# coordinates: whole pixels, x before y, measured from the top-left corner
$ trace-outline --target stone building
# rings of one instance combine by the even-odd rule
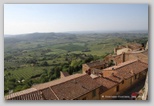
[[[84,64],[82,64],[82,72],[85,73],[87,72],[85,71],[96,69],[97,70],[98,69],[102,69],[106,68],[108,64],[106,64],[108,63],[103,60],[99,61],[96,61]]]
[[[110,67],[102,70],[102,75],[103,76],[94,78],[95,79],[97,83],[101,84],[103,86],[100,89],[100,99],[115,99],[110,97],[112,96],[113,97],[118,95],[122,95],[124,93],[130,88],[134,86],[134,85],[140,81],[141,81],[146,78],[146,74],[148,70],[148,64],[145,63],[140,61],[141,60],[132,60],[119,64],[120,65]]]
[[[141,44],[135,43],[129,43],[124,46],[121,46],[114,48],[114,52],[117,56],[118,55],[124,52],[127,53],[134,51],[143,51],[144,49],[144,48]]]

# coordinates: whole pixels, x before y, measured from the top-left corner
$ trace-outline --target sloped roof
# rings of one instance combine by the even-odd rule
[[[62,78],[48,82],[40,84],[38,84],[31,87],[39,90],[52,86],[62,83],[63,83],[67,81],[72,80],[72,79],[80,77],[86,75],[84,74],[76,74],[72,75]]]
[[[67,99],[65,100],[74,99],[83,95],[101,86],[101,85],[96,83],[96,81],[92,79],[89,75],[85,74],[84,76],[81,76],[77,78],[67,81],[63,83],[52,86],[51,87],[57,96],[60,100]]]
[[[40,91],[30,91],[30,92],[28,90],[30,90],[28,89],[28,90],[24,90],[20,92],[18,92],[5,96],[5,99],[7,99],[7,100],[43,100],[43,98],[42,95]],[[31,88],[30,88],[31,89]],[[28,91],[28,92],[27,91]]]
[[[102,70],[115,70],[119,68],[125,67],[125,66],[133,63],[138,60],[136,59],[134,60],[132,60],[121,63],[117,65],[112,66],[104,69]]]
[[[148,57],[148,50],[147,50],[143,52],[141,53],[145,55]]]
[[[117,85],[118,83],[115,82],[107,78],[101,77],[97,77],[99,78],[95,78],[95,79],[97,83],[102,85],[101,89],[100,90],[101,94],[102,93],[111,88]]]
[[[52,81],[45,83],[36,85],[29,89],[21,91],[22,92],[17,92],[6,96],[5,99],[10,100],[43,100],[41,99],[50,100],[61,100],[66,99],[66,100],[70,99],[74,99],[83,95],[101,86],[100,84],[96,83],[96,81],[92,79],[89,75],[85,74],[77,74],[73,75],[59,79],[58,80]]]
[[[94,61],[89,63],[85,63],[90,67],[95,67],[100,66],[106,63],[104,62],[106,61],[101,60],[101,62],[99,59],[98,61]]]
[[[116,69],[117,73],[115,75],[123,77],[125,79],[127,79],[131,77],[135,74],[137,74],[141,72],[146,70],[147,68],[148,70],[148,64],[142,62],[138,60],[134,62],[125,66],[126,67],[123,67]]]
[[[40,90],[42,93],[43,98],[46,100],[57,100],[58,99],[54,93],[51,88],[47,87],[49,88],[46,88],[42,90]]]
[[[138,49],[139,49],[143,46],[141,44],[137,43],[128,43],[127,46],[133,50]]]
[[[116,71],[116,72],[113,77],[114,78],[110,77],[111,78],[115,81],[116,81],[115,77],[117,77],[127,79],[131,77],[135,74],[137,74],[147,69],[148,69],[148,64],[145,63],[139,60],[132,60],[122,63],[118,64],[117,66],[113,66],[105,69],[103,70],[109,70],[107,71],[113,70],[111,71]]]

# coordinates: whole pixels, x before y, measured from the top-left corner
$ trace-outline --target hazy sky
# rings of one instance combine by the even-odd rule
[[[4,34],[20,34],[24,33],[41,32],[58,32],[77,31],[119,31],[140,30],[148,30],[148,5],[146,4],[5,4],[4,7]]]

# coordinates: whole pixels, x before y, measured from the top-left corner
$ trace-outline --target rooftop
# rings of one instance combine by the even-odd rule
[[[73,79],[69,81],[64,82],[66,83],[58,84],[56,85],[51,87],[57,96],[60,100],[67,99],[65,100],[74,99],[83,95],[95,89],[100,87],[101,85],[96,83],[95,80],[92,79],[89,75],[85,74],[84,76],[81,76],[77,78]]]
[[[143,46],[141,44],[135,43],[129,43],[127,44],[128,48],[131,48],[133,50],[139,49]]]
[[[104,69],[102,70],[114,70],[125,66],[133,63],[138,60],[136,59],[134,60],[132,60],[121,63],[117,65],[112,66]]]
[[[100,66],[106,63],[102,60],[100,61],[94,61],[89,63],[85,63],[90,67],[95,67]]]
[[[95,79],[97,83],[101,84],[102,85],[101,89],[101,93],[102,93],[107,90],[113,87],[119,83],[117,83],[107,78],[101,77],[99,77]]]
[[[125,78],[123,79],[127,79],[131,77],[135,74],[137,74],[141,72],[146,70],[147,68],[148,70],[148,64],[145,63],[140,61],[141,60],[133,60],[129,61],[122,63],[118,64],[120,65],[110,67],[103,70],[109,70],[107,71],[113,70],[111,71],[115,70],[117,72],[113,75],[110,76],[118,77],[122,79]],[[114,81],[116,81],[115,77],[113,80]]]
[[[37,91],[37,89],[33,88],[28,88],[30,89],[23,90],[19,92],[13,93],[6,96],[5,95],[5,99],[9,99],[12,98],[26,94],[31,93]]]
[[[9,95],[5,96],[5,99],[16,100],[43,100],[41,99],[50,100],[61,100],[66,99],[66,100],[70,99],[74,99],[83,95],[95,89],[100,87],[101,85],[95,82],[89,75],[85,74],[76,74],[66,77],[62,78],[54,81],[52,81],[45,83],[36,85],[29,89],[14,93],[13,93]]]
[[[73,75],[72,75],[65,77],[55,80],[48,82],[40,84],[38,84],[31,87],[39,90],[52,86],[63,83],[70,80],[83,76],[85,76],[85,74],[75,74]]]

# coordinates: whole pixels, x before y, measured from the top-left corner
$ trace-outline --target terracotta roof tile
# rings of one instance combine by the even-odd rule
[[[31,87],[39,90],[52,86],[62,83],[66,82],[67,81],[72,80],[72,79],[80,77],[86,75],[84,74],[76,74],[72,75],[59,79],[45,83],[39,84],[33,86]]]
[[[66,100],[70,99],[74,99],[83,95],[101,86],[101,85],[96,83],[95,80],[92,79],[89,75],[85,74],[84,76],[81,76],[77,78],[75,78],[71,80],[67,81],[63,83],[52,86],[51,87],[57,96],[60,100],[66,99]]]
[[[42,90],[41,90],[43,98],[46,100],[57,100],[59,98],[56,98],[56,97],[50,88],[46,88]]]
[[[38,90],[34,88],[30,88],[19,92],[13,93],[6,96],[5,95],[5,99],[9,99],[12,98],[25,94],[30,93]]]
[[[123,78],[115,75],[110,75],[112,76],[104,77],[107,79],[116,83],[118,83],[122,82]]]
[[[148,70],[148,64],[144,63],[140,61],[136,61],[132,63],[127,65],[124,67],[123,67],[116,69],[117,73],[115,75],[123,77],[125,79],[127,79],[131,77],[135,74],[137,74],[141,72],[146,70],[147,68]]]
[[[89,75],[85,74],[74,74],[76,75],[67,76],[69,77],[64,77],[64,78],[53,81],[47,82],[49,83],[40,84],[36,86],[34,86],[28,90],[24,90],[21,92],[14,93],[11,95],[6,96],[5,99],[18,100],[43,100],[41,99],[50,100],[57,100],[70,99],[74,99],[83,95],[101,86],[100,84],[96,83],[96,81],[92,79]]]
[[[111,80],[107,78],[101,77],[95,79],[97,83],[102,85],[101,88],[101,93],[102,93],[111,88],[117,85],[119,83],[115,83],[117,82]]]
[[[142,48],[142,45],[137,43],[128,43],[127,46],[133,50],[139,49]]]
[[[119,68],[124,67],[129,64],[131,64],[136,61],[138,60],[136,59],[134,60],[132,60],[121,63],[117,65],[112,66],[104,69],[102,70],[113,70],[114,69],[115,70]]]
[[[26,93],[22,95],[18,95],[17,97],[17,95],[13,97],[9,98],[6,99],[11,100],[43,100],[43,98],[41,92],[37,91],[33,91],[35,92]]]
[[[90,67],[94,67],[101,66],[106,63],[104,62],[106,61],[101,60],[103,61],[94,61],[89,63],[85,63]]]
[[[113,78],[111,77],[109,78],[111,78],[115,81],[116,81],[115,76],[121,78],[127,79],[131,77],[135,74],[137,74],[147,69],[148,69],[148,64],[145,63],[140,61],[141,60],[133,60],[129,61],[122,63],[118,64],[120,65],[110,67],[103,70],[112,70],[113,72],[113,70],[117,72],[115,73]]]
[[[147,50],[143,52],[141,53],[145,55],[148,57],[148,50]]]

